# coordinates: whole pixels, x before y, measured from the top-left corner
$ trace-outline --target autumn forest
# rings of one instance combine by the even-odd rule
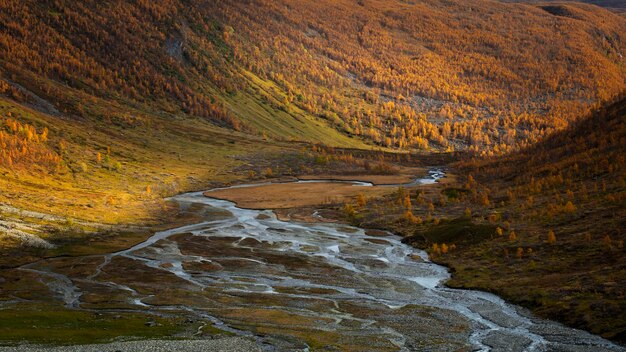
[[[161,346],[161,339],[182,339],[176,350],[231,350],[230,343],[244,350],[269,350],[566,351],[623,351],[626,341],[626,124],[626,7],[618,1],[442,0],[164,0],[66,1],[0,0],[0,332],[0,351],[43,345],[50,349],[104,343],[114,351]]]

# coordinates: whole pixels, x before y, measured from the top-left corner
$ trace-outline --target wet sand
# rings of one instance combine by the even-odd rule
[[[396,176],[366,175],[351,176],[333,175],[308,176],[298,182],[255,184],[215,189],[203,193],[208,197],[232,201],[241,207],[248,209],[286,209],[308,207],[326,204],[337,204],[351,201],[360,194],[370,197],[376,197],[395,192],[399,186],[410,187],[422,186],[432,184],[444,174],[437,170],[428,172],[422,171],[425,177],[416,179],[414,175],[405,174]]]

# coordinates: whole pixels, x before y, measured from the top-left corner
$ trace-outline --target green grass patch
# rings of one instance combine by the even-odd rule
[[[431,224],[424,226],[413,235],[407,238],[408,243],[463,243],[472,244],[481,242],[492,238],[496,230],[496,226],[489,224],[479,224],[473,223],[470,219],[462,218],[457,218],[450,220],[443,220],[437,225]]]
[[[179,321],[136,313],[97,313],[66,309],[61,307],[41,306],[18,306],[0,310],[0,344],[11,345],[26,342],[36,344],[66,345],[75,344],[86,344],[107,342],[120,337],[137,338],[153,338],[174,335],[182,330],[181,326]]]
[[[461,197],[469,192],[468,190],[460,188],[447,188],[443,190],[442,189],[442,194],[444,194],[449,200],[453,200],[460,199]]]

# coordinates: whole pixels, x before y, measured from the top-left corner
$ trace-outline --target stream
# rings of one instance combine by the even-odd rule
[[[280,221],[271,210],[250,210],[239,208],[232,202],[205,197],[201,191],[171,197],[184,209],[202,209],[207,213],[206,221],[156,233],[145,241],[129,249],[99,257],[97,263],[75,263],[71,266],[49,263],[36,263],[20,268],[40,275],[51,291],[70,308],[81,309],[96,308],[107,300],[108,308],[143,311],[183,311],[191,313],[231,333],[253,337],[268,350],[328,350],[381,351],[625,351],[621,347],[594,335],[532,316],[527,310],[508,303],[495,295],[479,291],[451,289],[442,284],[451,276],[446,268],[430,262],[426,253],[402,243],[399,237],[380,231],[371,231],[336,223],[304,223]],[[408,185],[430,184],[444,175],[441,171],[433,170],[428,177],[417,180]],[[89,269],[90,275],[76,275],[76,268],[83,265]],[[101,302],[93,297],[95,292],[106,295]]]

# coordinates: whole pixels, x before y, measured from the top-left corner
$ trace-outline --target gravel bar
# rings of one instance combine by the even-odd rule
[[[196,352],[200,351],[221,352],[256,352],[262,350],[255,341],[247,338],[239,337],[226,337],[224,338],[209,340],[151,340],[139,341],[117,342],[106,344],[49,347],[37,346],[26,346],[0,347],[0,352],[32,352],[41,351],[64,352],[168,352],[172,351],[183,352]]]

